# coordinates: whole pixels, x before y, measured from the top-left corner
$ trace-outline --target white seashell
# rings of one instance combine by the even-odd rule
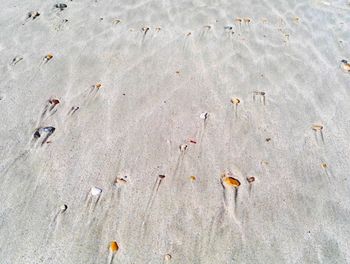
[[[91,194],[94,196],[98,196],[102,193],[102,189],[101,189],[97,187],[92,187],[91,190]]]
[[[206,120],[209,116],[210,115],[206,112],[204,112],[200,114],[200,118]]]
[[[179,147],[181,152],[184,152],[187,148],[188,147],[187,144],[181,144],[183,145],[179,145],[181,146]]]

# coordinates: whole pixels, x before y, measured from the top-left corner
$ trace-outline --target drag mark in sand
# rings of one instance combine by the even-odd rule
[[[266,93],[261,91],[254,91],[253,94],[253,101],[256,101],[256,98],[259,98],[260,100],[260,102],[262,102],[264,106],[266,103]]]
[[[150,197],[147,203],[145,213],[145,217],[142,223],[142,228],[145,228],[146,225],[149,217],[151,213],[151,209],[154,203],[158,191],[163,179],[167,176],[163,175],[158,175],[154,184],[151,192]]]

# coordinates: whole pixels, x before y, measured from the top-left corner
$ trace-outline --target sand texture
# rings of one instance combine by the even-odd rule
[[[350,116],[350,6],[348,1],[286,0],[241,1],[217,0],[174,1],[147,0],[133,1],[92,0],[54,1],[15,0],[2,2],[0,23],[0,264],[121,264],[169,263],[190,264],[243,263],[247,264],[290,263],[350,263]]]

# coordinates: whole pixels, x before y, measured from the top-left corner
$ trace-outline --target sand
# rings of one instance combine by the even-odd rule
[[[86,1],[78,0],[62,2],[24,0],[3,2],[0,19],[0,113],[0,264],[167,263],[350,263],[350,257],[350,185],[348,180],[350,144],[349,100],[350,62],[349,2],[344,0],[330,1],[227,1]],[[58,3],[67,4],[66,8],[54,8]]]

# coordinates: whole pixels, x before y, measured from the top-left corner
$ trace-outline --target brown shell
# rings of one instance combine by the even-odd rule
[[[229,186],[238,187],[241,185],[241,184],[239,180],[232,177],[224,177],[223,180],[223,182]]]

